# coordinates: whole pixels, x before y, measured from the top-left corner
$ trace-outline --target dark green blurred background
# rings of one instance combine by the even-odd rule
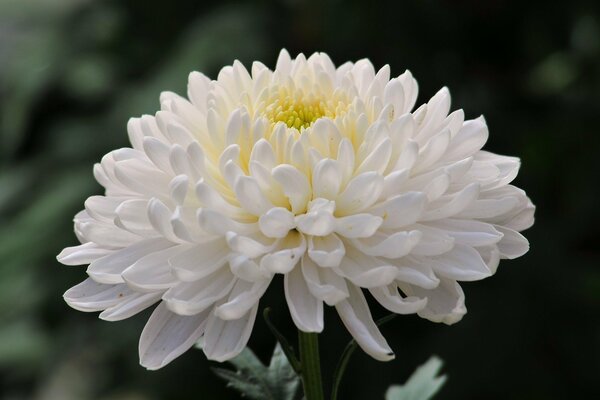
[[[118,323],[100,322],[95,315],[70,310],[62,300],[62,292],[85,277],[84,268],[60,266],[53,258],[63,247],[76,244],[71,221],[87,196],[102,192],[92,178],[92,164],[109,150],[127,145],[126,126],[127,118],[157,111],[160,91],[171,90],[184,94],[188,72],[197,69],[215,78],[219,68],[238,58],[247,65],[257,58],[273,68],[279,48],[286,47],[290,53],[324,51],[337,63],[369,57],[377,68],[388,62],[395,76],[410,68],[420,84],[419,104],[425,101],[445,84],[452,90],[454,108],[463,108],[469,118],[484,114],[491,129],[487,150],[522,157],[523,165],[515,184],[525,189],[538,207],[536,225],[527,233],[532,251],[519,260],[503,262],[493,279],[464,285],[469,312],[460,324],[448,328],[413,316],[399,317],[382,329],[398,355],[395,361],[383,365],[360,353],[353,359],[341,393],[341,399],[381,399],[388,384],[403,382],[414,368],[435,353],[443,358],[449,379],[438,399],[555,399],[600,398],[600,189],[600,1],[431,1],[306,2],[290,0],[246,2],[183,1],[0,0],[0,398],[5,399],[69,400],[232,399],[239,398],[211,374],[202,352],[193,349],[159,372],[148,372],[138,366],[137,339],[149,313]],[[329,312],[321,342],[327,383],[338,355],[349,338],[335,314]],[[294,331],[278,283],[261,303],[273,307],[275,323],[292,338]],[[264,360],[275,343],[259,319],[249,344]],[[377,316],[385,314],[379,307],[372,307]]]

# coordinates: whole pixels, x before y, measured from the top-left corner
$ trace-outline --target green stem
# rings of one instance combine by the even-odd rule
[[[324,397],[321,377],[319,353],[318,338],[318,334],[303,332],[299,330],[298,334],[302,379],[305,397],[306,400],[324,400]]]
[[[335,371],[333,377],[333,385],[330,400],[337,400],[340,386],[343,376],[352,355],[358,347],[357,343],[353,338],[346,346],[338,363]],[[390,321],[395,318],[398,314],[391,314],[378,320],[376,323],[377,326],[380,326]]]
[[[263,315],[264,319],[268,327],[279,343],[281,348],[293,369],[299,376],[301,373],[301,369],[300,362],[297,358],[293,347],[289,343],[285,337],[279,331],[271,321],[269,316],[270,312],[270,307],[264,308]]]

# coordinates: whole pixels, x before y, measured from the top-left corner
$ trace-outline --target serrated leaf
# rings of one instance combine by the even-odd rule
[[[296,374],[284,354],[278,342],[275,348],[272,357],[268,366],[265,366],[251,350],[247,348],[239,355],[233,359],[229,361],[232,365],[236,367],[237,371],[217,368],[213,369],[214,373],[221,378],[227,381],[229,387],[233,388],[240,392],[247,398],[258,400],[295,400],[300,386],[300,379]]]
[[[389,387],[386,393],[385,400],[429,400],[438,392],[448,378],[444,375],[436,377],[443,364],[442,360],[433,355],[426,363],[417,368],[404,385],[394,385]]]

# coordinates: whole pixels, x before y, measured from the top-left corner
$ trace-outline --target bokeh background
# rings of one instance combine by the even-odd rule
[[[60,0],[0,0],[0,399],[71,400],[236,399],[240,397],[209,372],[211,366],[200,351],[190,351],[159,372],[149,372],[138,366],[137,341],[148,312],[115,324],[69,309],[62,300],[62,292],[85,277],[84,268],[60,266],[54,257],[62,248],[76,243],[71,221],[87,196],[102,193],[92,176],[92,166],[109,150],[127,145],[126,119],[158,110],[158,93],[168,89],[184,94],[188,72],[198,69],[215,78],[219,68],[237,58],[247,65],[255,58],[272,67],[282,46],[293,54],[326,51],[336,63],[368,57],[378,68],[389,62],[394,76],[409,68],[420,82],[420,104],[446,84],[451,90],[454,107],[463,108],[469,118],[484,114],[492,131],[486,150],[522,157],[523,166],[515,183],[527,191],[538,207],[536,225],[526,233],[532,250],[522,259],[503,262],[495,278],[465,286],[469,312],[462,322],[451,327],[434,324],[414,316],[400,317],[382,328],[398,355],[395,361],[383,365],[358,352],[351,363],[341,394],[342,399],[382,399],[388,384],[404,382],[414,367],[435,353],[444,359],[448,381],[438,399],[551,399],[600,398],[600,85],[600,1],[505,1],[501,0],[337,1],[266,0],[249,3],[238,1]],[[321,341],[327,385],[337,358],[349,338],[335,314],[329,311]],[[274,308],[273,320],[291,339],[295,333],[282,300],[282,285],[275,285],[261,304]],[[275,341],[259,318],[249,345],[266,361]],[[375,315],[384,315],[383,309],[372,307]]]

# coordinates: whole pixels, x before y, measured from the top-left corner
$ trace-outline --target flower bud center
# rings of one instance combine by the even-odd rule
[[[329,108],[327,104],[322,101],[315,99],[293,98],[289,96],[283,96],[278,98],[268,106],[265,113],[269,120],[274,124],[281,122],[285,123],[289,127],[299,130],[308,128],[318,119],[324,117],[328,117],[332,118],[336,115]]]

